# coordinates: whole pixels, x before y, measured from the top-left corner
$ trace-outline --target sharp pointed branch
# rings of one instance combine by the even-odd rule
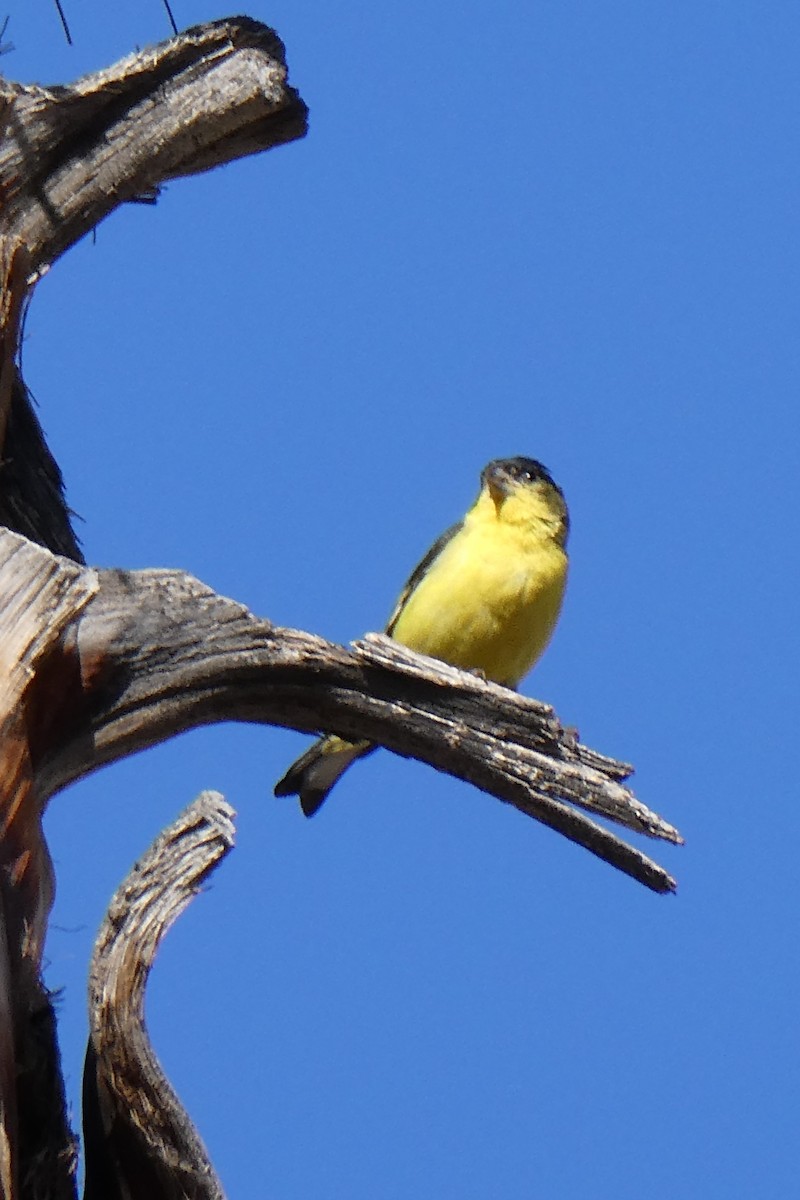
[[[631,769],[581,746],[547,706],[406,650],[377,635],[349,650],[300,631],[277,628],[180,571],[96,571],[97,589],[76,618],[68,638],[57,638],[46,671],[41,669],[28,694],[28,728],[47,727],[48,738],[34,739],[33,765],[38,793],[43,799],[97,767],[193,727],[230,719],[310,730],[326,729],[352,739],[364,738],[469,781],[568,837],[657,892],[674,891],[675,883],[666,871],[581,813],[576,805],[652,837],[679,843],[678,831],[642,804],[620,781]],[[53,560],[47,552],[7,533],[0,540],[0,588],[3,544],[25,554],[34,573]]]

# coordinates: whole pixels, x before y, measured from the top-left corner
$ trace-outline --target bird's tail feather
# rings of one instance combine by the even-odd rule
[[[332,788],[344,772],[354,761],[370,752],[374,747],[368,742],[350,743],[334,735],[328,735],[315,742],[290,768],[274,789],[275,796],[298,795],[303,813],[309,817],[318,811]]]

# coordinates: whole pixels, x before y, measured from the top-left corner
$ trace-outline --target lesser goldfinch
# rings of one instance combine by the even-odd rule
[[[492,461],[482,470],[480,495],[463,519],[442,534],[415,569],[402,591],[386,626],[386,633],[410,649],[440,659],[456,667],[474,671],[499,684],[515,688],[545,650],[558,619],[567,580],[569,515],[562,491],[542,464],[531,458],[519,457]],[[291,767],[275,788],[275,796],[298,795],[303,812],[309,817],[317,811],[342,773],[356,760],[375,748],[370,742],[351,743],[331,734],[317,740]]]

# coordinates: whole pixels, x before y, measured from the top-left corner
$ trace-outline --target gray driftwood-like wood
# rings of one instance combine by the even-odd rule
[[[9,598],[0,643],[7,656],[7,707],[3,716],[3,779],[8,783],[3,896],[19,955],[7,978],[10,1004],[33,994],[50,895],[49,861],[38,821],[42,807],[60,789],[94,769],[194,726],[225,720],[239,720],[365,737],[469,781],[557,830],[657,892],[672,891],[675,882],[660,866],[577,810],[576,805],[650,836],[678,842],[678,832],[634,798],[623,782],[631,768],[582,747],[545,706],[374,637],[348,649],[298,631],[277,628],[178,571],[96,571],[59,557],[11,532],[0,532],[0,597]]]
[[[52,867],[41,829],[42,804],[36,789],[32,764],[27,698],[34,675],[98,586],[91,573],[69,560],[48,555],[33,575],[25,562],[29,542],[11,533],[1,534],[9,539],[0,586],[0,899],[3,932],[0,942],[0,1117],[2,1125],[0,1164],[3,1200],[20,1195],[52,1199],[73,1197],[77,1149],[66,1119],[53,1012],[39,973],[45,931],[53,894]]]
[[[166,43],[131,56],[66,88],[23,85],[0,79],[0,523],[81,562],[81,552],[71,527],[60,472],[46,445],[32,401],[19,370],[17,357],[21,319],[35,281],[72,245],[83,237],[123,202],[156,195],[165,181],[191,175],[304,136],[308,110],[296,91],[288,85],[284,48],[275,31],[247,17],[220,20],[189,30]]]
[[[200,1138],[165,1077],[148,1038],[144,1018],[145,987],[159,944],[167,931],[234,843],[233,810],[218,793],[204,792],[159,837],[129,873],[112,900],[95,945],[89,980],[90,1034],[83,1080],[83,1118],[86,1165],[84,1200],[127,1200],[128,1196],[153,1200],[224,1200],[223,1192]]]
[[[276,627],[182,572],[168,570],[124,571],[82,569],[87,598],[67,632],[58,634],[28,690],[28,724],[36,792],[42,803],[87,772],[193,727],[226,720],[276,724],[309,731],[327,729],[346,737],[365,738],[460,777],[542,821],[657,892],[673,891],[674,881],[661,867],[570,806],[575,805],[649,836],[679,842],[678,831],[638,801],[623,782],[632,768],[581,746],[547,706],[433,660],[415,654],[377,634],[349,649],[300,631]],[[8,532],[0,535],[0,593],[6,561],[35,580],[58,560],[48,552]],[[79,568],[65,562],[70,576]]]
[[[288,86],[284,46],[273,30],[247,17],[219,20],[190,30],[158,46],[133,55],[70,86],[46,88],[3,81],[0,87],[0,188],[3,196],[2,229],[6,238],[25,247],[32,274],[46,269],[70,246],[94,228],[122,202],[156,194],[164,181],[201,172],[304,135],[308,111],[296,91]]]
[[[156,198],[162,184],[304,136],[307,108],[289,83],[283,46],[276,34],[261,23],[242,17],[210,22],[67,86],[18,85],[0,77],[0,525],[65,558],[39,561],[39,578],[30,575],[13,547],[6,546],[0,594],[0,953],[0,1197],[4,1200],[58,1200],[75,1196],[76,1145],[67,1123],[52,1005],[40,977],[42,943],[52,896],[52,868],[40,828],[44,796],[35,766],[52,740],[88,743],[92,733],[83,693],[99,684],[89,659],[74,652],[77,614],[100,582],[92,570],[79,571],[82,557],[65,498],[61,474],[45,442],[32,399],[22,377],[19,354],[25,311],[36,282],[65,251],[124,202]],[[75,679],[75,669],[91,672]]]
[[[67,87],[19,86],[0,79],[0,527],[0,704],[0,1200],[67,1200],[75,1195],[76,1147],[67,1123],[52,1008],[39,971],[53,891],[53,871],[41,827],[42,811],[57,791],[97,768],[200,724],[237,720],[364,738],[453,774],[533,817],[656,892],[671,892],[676,883],[663,868],[600,824],[597,816],[653,838],[679,843],[678,831],[637,800],[626,784],[631,768],[584,747],[548,707],[372,636],[346,649],[297,630],[277,628],[179,571],[98,571],[83,565],[57,466],[47,448],[18,363],[22,323],[34,283],[58,257],[123,202],[156,197],[161,184],[303,136],[307,109],[287,81],[283,47],[274,32],[245,17],[206,24]],[[91,1199],[213,1200],[221,1194],[202,1147],[153,1059],[140,1018],[146,970],[162,928],[189,896],[193,868],[178,874],[173,851],[199,837],[193,853],[223,853],[227,815],[218,808],[213,832],[201,821],[172,830],[112,906],[93,970],[92,1039],[87,1058],[87,1180]],[[148,943],[140,943],[151,901],[160,914]],[[133,921],[109,941],[127,903],[135,900]]]
[[[674,880],[662,867],[584,814],[582,809],[652,837],[678,843],[678,832],[637,800],[624,783],[632,768],[584,747],[547,706],[407,650],[376,634],[348,649],[303,632],[274,626],[179,570],[95,570],[58,556],[10,531],[0,529],[0,648],[6,680],[0,723],[5,814],[0,889],[12,952],[0,998],[16,1016],[14,1045],[0,1046],[0,1096],[9,1114],[20,1101],[10,1054],[28,1041],[32,998],[36,999],[44,931],[52,893],[50,862],[39,824],[42,809],[57,792],[89,772],[188,729],[227,720],[283,725],[302,730],[328,729],[347,737],[363,737],[464,779],[544,823],[658,893],[674,890]],[[128,1135],[104,1156],[97,1149],[99,1132],[111,1138],[116,1109],[106,1110],[107,1085],[98,1083],[90,1155],[100,1154],[95,1177],[102,1179]],[[167,1093],[159,1146],[151,1144],[151,1158],[166,1163],[163,1178],[180,1179],[168,1164],[188,1162],[185,1139],[164,1150],[172,1129],[172,1094]],[[99,1062],[102,1042],[90,1049],[90,1078],[102,1080],[115,1070],[115,1062]],[[74,1146],[64,1123],[59,1144],[63,1161],[74,1163]],[[60,1081],[55,1072],[49,1085],[57,1091]]]

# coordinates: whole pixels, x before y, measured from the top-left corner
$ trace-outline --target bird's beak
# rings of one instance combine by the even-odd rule
[[[485,483],[497,510],[512,491],[512,481],[506,473],[500,466],[493,464],[486,469],[485,476]]]

